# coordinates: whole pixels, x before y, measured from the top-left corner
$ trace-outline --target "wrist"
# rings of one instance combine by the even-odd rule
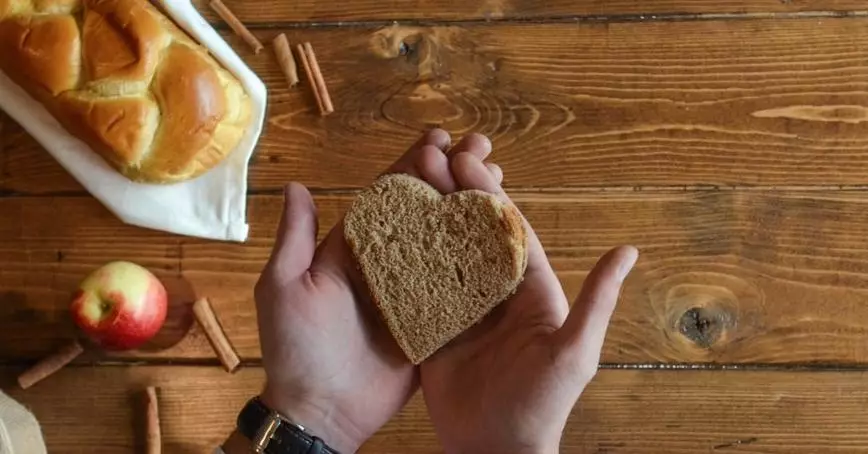
[[[355,453],[365,440],[357,434],[350,422],[343,419],[339,413],[332,410],[328,405],[309,402],[305,399],[295,398],[275,391],[267,385],[260,398],[264,405],[304,427],[306,432],[321,439],[329,446],[342,454]]]

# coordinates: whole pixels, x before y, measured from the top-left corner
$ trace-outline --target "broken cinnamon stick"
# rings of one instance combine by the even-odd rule
[[[161,449],[162,445],[161,438],[161,432],[159,414],[159,408],[156,388],[149,385],[146,389],[146,400],[147,436],[146,440],[147,450],[147,454],[161,454]]]
[[[286,35],[283,32],[273,39],[273,45],[276,57],[287,81],[289,87],[291,88],[298,84],[299,80],[298,76],[296,63],[291,51]]]
[[[309,42],[305,42],[303,48],[306,54],[313,76],[313,82],[316,86],[317,91],[319,92],[321,113],[323,115],[327,115],[335,111],[323,77],[322,73],[312,46]]]
[[[321,113],[324,112],[324,108],[321,95],[320,94],[316,83],[315,83],[310,60],[302,44],[297,44],[297,51],[302,62],[302,65],[306,76],[317,103],[317,106]]]
[[[18,383],[22,389],[27,389],[61,369],[77,357],[82,354],[84,350],[81,344],[76,339],[51,355],[43,359],[22,374],[18,378]]]
[[[261,43],[244,25],[234,14],[230,9],[223,4],[222,0],[211,0],[210,6],[233,30],[240,37],[252,48],[255,54],[261,52],[264,47]]]
[[[229,372],[234,371],[240,363],[240,360],[228,339],[207,298],[201,298],[194,303],[193,308],[194,314],[197,321],[202,328],[225,369]]]

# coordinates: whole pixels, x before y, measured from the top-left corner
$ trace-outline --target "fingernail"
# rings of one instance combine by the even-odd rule
[[[626,251],[627,256],[623,259],[618,268],[617,272],[617,276],[618,280],[623,282],[629,274],[635,265],[638,259],[638,250],[633,247],[629,247],[627,253]]]
[[[429,143],[433,145],[445,153],[451,146],[451,138],[450,134],[446,131],[439,128],[435,128],[428,132]]]
[[[485,151],[486,155],[491,153],[493,150],[493,145],[491,141],[488,137],[484,135],[479,135],[481,136],[483,140],[482,145]]]

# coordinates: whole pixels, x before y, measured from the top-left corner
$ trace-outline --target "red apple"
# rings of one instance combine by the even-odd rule
[[[72,316],[79,328],[98,345],[109,350],[121,350],[134,349],[152,338],[161,328],[165,320],[167,312],[167,293],[161,282],[146,269],[134,263],[119,261],[109,263],[95,271],[82,281],[72,300],[71,307]]]

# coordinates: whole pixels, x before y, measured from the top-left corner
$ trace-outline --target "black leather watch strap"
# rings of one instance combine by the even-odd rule
[[[264,452],[268,454],[339,454],[338,452],[330,448],[320,439],[308,433],[293,423],[282,423],[276,429]],[[255,440],[260,429],[268,421],[272,414],[272,410],[265,406],[258,398],[254,398],[243,408],[238,417],[237,426],[242,435],[251,440]]]

